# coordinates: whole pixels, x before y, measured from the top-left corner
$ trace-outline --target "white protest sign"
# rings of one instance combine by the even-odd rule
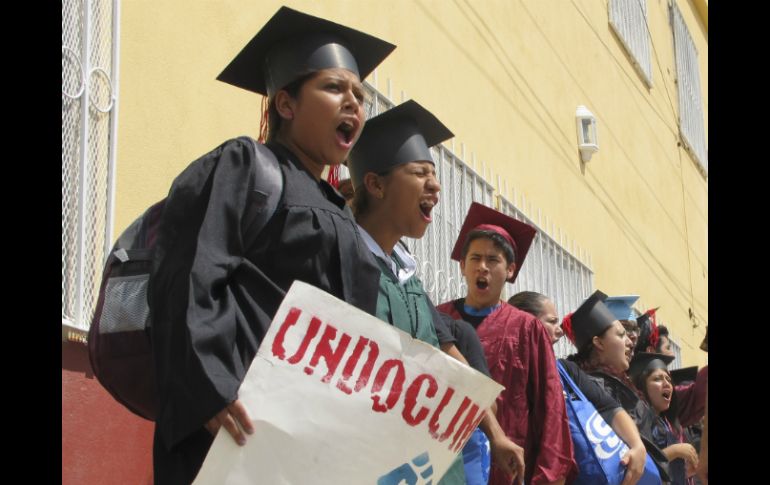
[[[247,444],[240,448],[226,431],[220,430],[195,481],[195,485],[222,484],[334,484],[345,483],[385,485],[435,483],[447,470],[502,388],[489,378],[409,335],[308,284],[295,282],[282,303],[239,390],[239,398],[246,407],[254,425],[255,433],[247,436]]]

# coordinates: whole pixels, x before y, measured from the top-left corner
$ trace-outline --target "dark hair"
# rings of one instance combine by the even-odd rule
[[[678,418],[678,400],[674,391],[674,385],[672,380],[672,391],[670,404],[668,409],[660,414],[668,419],[674,428],[680,429],[680,424]],[[644,397],[647,403],[651,405],[651,402],[647,390],[646,382],[649,377],[656,369],[647,369],[633,379],[633,384],[636,388]],[[665,370],[670,378],[670,373],[666,368]]]
[[[591,358],[593,354],[594,347],[592,338],[582,347],[578,349],[578,352],[569,356],[568,359],[574,361],[580,365],[584,370],[588,371],[592,366]],[[608,326],[600,333],[595,336],[599,337],[604,336],[613,326]]]
[[[666,337],[666,339],[670,341],[669,332],[666,326],[665,325],[661,325],[659,326],[658,327],[658,339],[657,343],[656,348],[655,347],[656,352],[660,352],[662,348],[663,344],[662,337]]]
[[[522,291],[509,298],[508,303],[513,306],[536,317],[543,312],[544,302],[549,299],[547,296],[533,291]]]
[[[266,140],[268,142],[273,141],[279,132],[283,120],[279,114],[275,105],[275,94],[268,101],[268,132]],[[298,98],[302,86],[315,75],[319,71],[312,71],[302,75],[282,88],[281,90],[287,92],[291,98],[296,99]]]
[[[356,218],[365,215],[370,208],[369,194],[362,179],[361,185],[355,189],[354,195],[351,204],[351,210]],[[395,167],[391,167],[391,168],[383,172],[375,174],[381,177],[385,177],[389,176]],[[365,172],[369,174],[369,171]]]
[[[468,235],[462,249],[461,254],[463,260],[465,260],[471,243],[476,239],[485,238],[492,241],[496,248],[503,252],[506,259],[507,265],[515,262],[515,255],[513,249],[509,243],[499,233],[489,230],[473,230]]]

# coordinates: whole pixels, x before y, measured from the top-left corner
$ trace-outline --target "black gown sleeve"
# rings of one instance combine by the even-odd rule
[[[487,376],[491,378],[485,354],[477,333],[473,326],[469,323],[463,320],[456,320],[446,315],[443,316],[448,320],[453,334],[457,340],[457,344],[458,349],[468,361],[470,366]]]
[[[151,335],[159,392],[158,431],[168,449],[200,429],[202,425],[237,397],[237,391],[273,315],[285,293],[245,257],[242,236],[248,228],[242,227],[245,207],[252,196],[254,167],[260,161],[254,149],[244,138],[229,141],[192,163],[172,184],[162,217],[148,293],[152,322]]]
[[[451,343],[456,343],[457,341],[446,321],[437,309],[426,293],[426,298],[428,301],[428,305],[431,311],[434,325],[439,343],[441,345]]]
[[[445,340],[448,342],[454,343],[459,351],[465,358],[471,367],[489,377],[490,375],[482,345],[474,328],[471,324],[462,320],[454,320],[448,315],[438,312],[430,298],[426,296],[428,298],[429,306],[433,314],[434,322],[442,322],[435,325],[440,344],[445,342],[439,334],[439,326],[442,326],[450,331],[451,340]]]
[[[615,415],[622,409],[621,405],[608,393],[598,384],[589,377],[575,362],[564,359],[560,359],[560,361],[573,381],[590,402],[593,404],[597,411],[610,426]]]

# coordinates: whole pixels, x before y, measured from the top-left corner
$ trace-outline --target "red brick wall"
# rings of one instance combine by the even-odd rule
[[[62,485],[152,484],[152,451],[153,423],[136,416],[116,402],[106,390],[101,386],[93,375],[88,357],[87,347],[83,343],[62,342]]]

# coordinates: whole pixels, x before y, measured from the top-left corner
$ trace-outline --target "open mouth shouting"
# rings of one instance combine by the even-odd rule
[[[337,140],[341,147],[347,150],[351,149],[359,128],[359,121],[355,118],[349,118],[344,120],[337,126],[336,130]]]
[[[436,198],[428,198],[430,199],[425,199],[420,202],[420,210],[424,221],[428,223],[432,222],[431,214],[433,209],[438,201]]]
[[[487,278],[485,277],[478,277],[476,280],[476,288],[480,290],[486,290],[489,286],[489,282]]]

